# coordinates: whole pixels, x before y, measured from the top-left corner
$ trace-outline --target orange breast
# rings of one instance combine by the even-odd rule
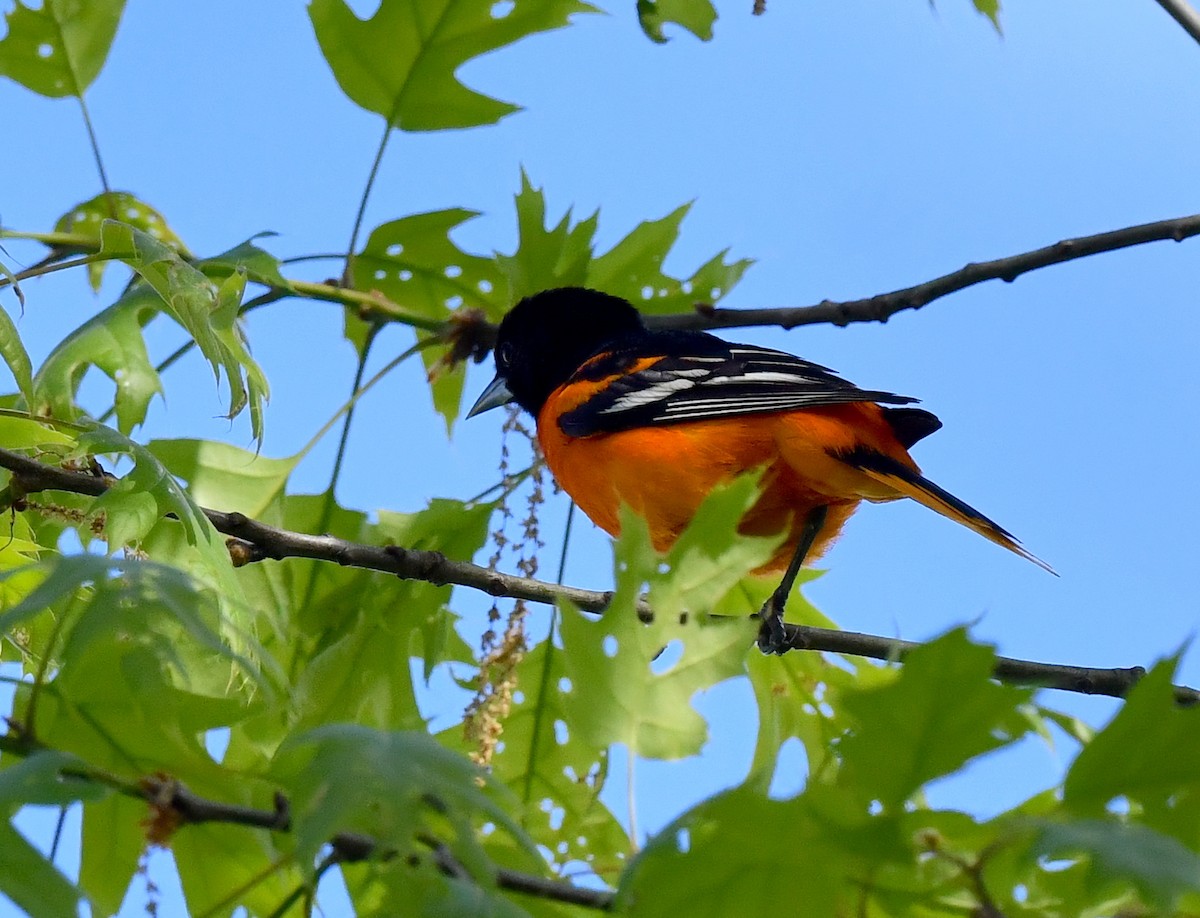
[[[762,495],[741,521],[738,531],[755,536],[789,531],[789,537],[771,560],[756,573],[783,571],[795,550],[804,518],[811,509],[822,504],[829,508],[826,522],[809,554],[810,560],[823,554],[861,500],[890,500],[902,496],[834,457],[837,451],[868,445],[915,467],[904,449],[895,439],[876,404],[862,403],[775,414],[748,415],[577,437],[565,436],[553,419],[582,403],[606,381],[583,385],[576,382],[553,393],[538,417],[538,438],[548,464],[559,483],[596,524],[614,536],[619,534],[618,508],[623,502],[647,520],[656,549],[666,550],[689,523],[703,499],[716,486],[752,469],[765,468]]]

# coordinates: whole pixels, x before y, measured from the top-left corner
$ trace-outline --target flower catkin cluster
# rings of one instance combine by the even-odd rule
[[[502,633],[498,636],[496,628],[502,617],[499,604],[494,601],[488,613],[489,626],[481,638],[479,671],[475,680],[476,693],[465,713],[464,731],[467,743],[473,748],[470,754],[473,760],[485,767],[490,764],[503,732],[503,724],[510,712],[517,683],[517,669],[527,649],[525,624],[528,608],[524,599],[515,599],[506,619]],[[516,568],[525,577],[535,577],[538,569],[538,551],[544,544],[540,538],[539,511],[545,499],[545,467],[532,432],[523,424],[519,411],[513,408],[504,424],[499,469],[503,480],[508,480],[510,473],[510,436],[516,435],[528,442],[535,458],[530,472],[525,515],[519,522],[519,534],[512,540],[506,533],[514,515],[509,505],[510,490],[505,492],[499,507],[500,522],[490,536],[495,547],[487,565],[493,570],[497,567],[506,551],[516,555]]]

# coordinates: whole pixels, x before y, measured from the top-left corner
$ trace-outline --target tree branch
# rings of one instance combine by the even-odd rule
[[[1200,14],[1184,0],[1157,0],[1160,6],[1196,41],[1200,44]]]
[[[265,810],[201,797],[173,778],[155,775],[132,781],[110,772],[83,764],[65,766],[60,772],[63,777],[87,781],[105,786],[125,796],[146,801],[155,816],[147,822],[152,833],[156,824],[164,823],[173,832],[182,825],[215,822],[285,832],[292,830],[290,801],[283,793],[276,791],[273,810]],[[614,897],[612,892],[582,888],[563,880],[549,878],[496,866],[494,876],[497,887],[510,891],[599,910],[611,910]],[[335,835],[330,841],[339,862],[354,862],[391,855],[375,839],[359,833],[343,832]],[[432,850],[435,863],[443,873],[454,878],[470,880],[470,874],[445,845],[428,835],[417,839]],[[42,748],[22,736],[0,735],[0,751],[24,757]]]
[[[845,325],[861,322],[884,322],[900,311],[922,307],[939,298],[991,279],[1011,282],[1023,274],[1052,265],[1154,241],[1173,240],[1178,242],[1200,234],[1200,213],[1064,240],[1046,247],[990,261],[967,264],[959,270],[910,287],[862,299],[843,301],[824,300],[811,306],[746,309],[719,308],[707,303],[698,303],[692,312],[646,317],[651,327],[694,330],[758,326],[778,326],[786,329],[813,324]],[[447,322],[417,313],[375,291],[358,290],[335,283],[317,283],[289,279],[286,287],[268,287],[282,296],[293,295],[338,303],[358,310],[362,316],[396,322],[449,337],[469,331],[476,346],[465,349],[470,355],[479,356],[494,341],[495,326],[474,315]],[[19,232],[0,228],[0,238],[26,239],[71,252],[98,251],[99,241],[80,234]],[[1170,11],[1180,10],[1193,17],[1197,15],[1180,0],[1157,0]],[[54,266],[39,273],[88,263],[82,258],[76,263]],[[12,281],[0,278],[0,289]]]
[[[802,325],[829,323],[840,326],[861,322],[884,322],[900,311],[920,308],[937,299],[985,281],[998,279],[1010,283],[1020,276],[1033,270],[1089,256],[1155,241],[1169,240],[1180,241],[1200,234],[1200,213],[1062,241],[1039,249],[995,260],[968,264],[956,271],[917,285],[863,299],[839,302],[827,300],[811,306],[750,309],[725,309],[698,303],[694,313],[648,317],[648,323],[656,328],[697,329],[756,326],[779,326],[787,330]]]
[[[320,560],[442,585],[464,586],[493,595],[551,604],[564,598],[586,612],[603,612],[612,600],[612,591],[595,591],[507,574],[467,562],[453,560],[438,552],[392,546],[374,546],[325,535],[313,535],[277,528],[239,514],[201,508],[217,530],[232,537],[229,547],[235,563],[241,565],[268,559],[279,560],[290,557]],[[1145,673],[1143,667],[1097,668],[1044,663],[997,656],[994,674],[999,681],[1090,694],[1124,697]],[[788,649],[845,654],[886,661],[899,661],[919,643],[861,633],[786,623],[784,627]],[[53,489],[98,497],[117,480],[51,466],[0,447],[0,466],[14,474],[11,502],[19,509],[19,495]],[[1175,697],[1180,704],[1200,703],[1200,691],[1186,686],[1175,686]],[[644,600],[639,602],[638,613],[643,622],[653,620],[653,611]]]

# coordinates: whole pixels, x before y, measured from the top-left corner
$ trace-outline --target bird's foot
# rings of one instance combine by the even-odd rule
[[[782,618],[782,609],[772,597],[763,607],[759,614],[761,624],[756,641],[756,645],[761,652],[767,655],[781,655],[789,649],[787,637]]]

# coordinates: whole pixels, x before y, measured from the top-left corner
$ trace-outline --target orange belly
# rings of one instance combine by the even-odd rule
[[[656,550],[669,549],[713,488],[753,469],[765,468],[762,495],[742,519],[738,531],[750,535],[773,535],[787,530],[788,537],[771,560],[755,572],[762,574],[783,572],[794,553],[806,515],[817,505],[828,506],[826,520],[807,557],[818,558],[830,545],[861,500],[893,500],[902,495],[834,457],[837,451],[863,445],[885,452],[915,468],[875,404],[859,403],[778,414],[764,414],[708,420],[568,438],[551,419],[571,408],[555,392],[539,416],[538,437],[548,464],[561,486],[596,524],[614,536],[619,534],[619,507],[624,502],[648,522]]]

